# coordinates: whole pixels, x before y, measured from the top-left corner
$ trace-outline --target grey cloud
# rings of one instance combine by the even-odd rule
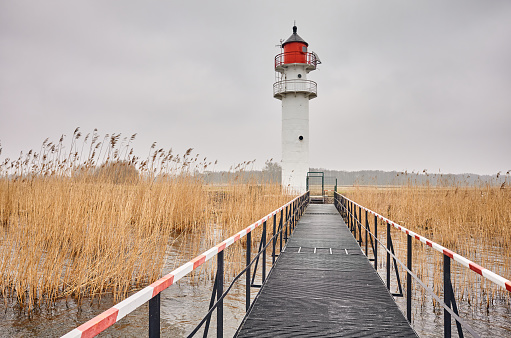
[[[374,169],[411,170],[428,168],[432,171],[494,173],[511,169],[511,159],[507,155],[511,138],[508,128],[511,124],[511,68],[508,61],[511,57],[511,4],[507,1],[324,1],[312,4],[306,1],[211,2],[55,1],[36,2],[17,1],[0,4],[0,137],[4,150],[3,156],[17,156],[19,151],[38,147],[43,139],[72,133],[76,125],[91,131],[95,126],[103,132],[139,133],[138,144],[143,152],[152,142],[181,151],[193,145],[200,154],[220,161],[218,168],[228,168],[231,164],[257,158],[260,166],[268,158],[280,158],[280,102],[272,98],[273,58],[279,51],[276,44],[290,35],[293,20],[297,20],[299,33],[321,57],[323,64],[309,78],[318,82],[319,96],[311,102],[311,166],[343,170]]]

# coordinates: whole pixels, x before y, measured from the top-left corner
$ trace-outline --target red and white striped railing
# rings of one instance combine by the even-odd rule
[[[474,262],[442,246],[398,224],[375,212],[357,203],[343,195],[338,194],[355,205],[377,217],[384,222],[388,223],[395,228],[409,235],[439,252],[453,259],[457,262],[507,290],[511,292],[511,281],[487,269],[482,267]]]
[[[191,272],[246,235],[272,217],[293,203],[302,196],[299,196],[255,222],[246,228],[206,251],[202,254],[164,276],[145,288],[139,291],[107,310],[61,337],[62,338],[78,338],[93,337],[100,333],[130,313]]]

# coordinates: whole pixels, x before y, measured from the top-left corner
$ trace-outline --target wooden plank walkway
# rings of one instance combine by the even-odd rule
[[[285,249],[254,302],[253,306],[238,329],[236,337],[413,337],[417,336],[397,306],[380,278],[360,249],[352,235],[334,206],[330,204],[317,205],[311,204],[300,220]]]

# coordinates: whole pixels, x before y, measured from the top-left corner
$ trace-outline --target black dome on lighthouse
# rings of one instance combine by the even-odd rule
[[[307,47],[308,45],[308,43],[300,37],[297,33],[297,26],[293,26],[293,33],[283,44],[282,42],[282,47],[287,44],[293,42],[297,42],[304,43]]]

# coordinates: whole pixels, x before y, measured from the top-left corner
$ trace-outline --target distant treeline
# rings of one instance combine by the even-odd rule
[[[322,168],[311,168],[311,171],[325,172],[325,182],[337,178],[338,185],[405,185],[410,184],[423,185],[428,184],[437,186],[466,185],[490,184],[501,185],[506,182],[511,183],[511,177],[508,173],[492,175],[481,175],[469,173],[461,174],[443,174],[439,173],[435,174],[424,172],[419,173],[415,172],[410,173],[408,172],[374,170],[349,171],[330,170]]]
[[[494,175],[462,174],[448,174],[421,172],[407,172],[372,170],[353,171],[331,170],[323,168],[310,168],[310,172],[323,172],[325,179],[324,183],[330,190],[335,184],[337,180],[337,186],[368,185],[377,185],[381,186],[415,185],[450,186],[456,185],[461,186],[469,186],[485,184],[507,186],[511,183],[511,176],[509,172],[503,174],[499,173]],[[230,184],[234,182],[243,183],[281,183],[282,170],[278,163],[267,161],[265,167],[261,170],[249,170],[244,166],[240,166],[229,171],[206,171],[201,173],[195,172],[194,176],[202,178],[205,183],[218,184]],[[110,163],[96,168],[91,175],[97,179],[103,178],[112,180],[116,183],[136,180],[139,176],[137,170],[128,163],[122,161],[117,163]],[[317,185],[322,183],[319,176],[309,179],[309,185]]]
[[[323,172],[325,177],[325,185],[334,185],[336,178],[338,186],[355,185],[406,185],[410,184],[419,185],[449,186],[456,185],[464,186],[469,185],[489,184],[494,185],[511,184],[511,174],[507,173],[491,175],[481,175],[469,173],[463,174],[434,174],[426,172],[409,172],[370,170],[353,171],[331,170],[323,168],[311,168],[310,172]],[[222,184],[237,180],[240,182],[281,182],[281,167],[276,163],[268,162],[263,170],[245,170],[237,172],[229,172],[225,171],[204,173],[204,178],[207,183]],[[320,181],[316,179],[311,180],[312,184],[318,184]]]

